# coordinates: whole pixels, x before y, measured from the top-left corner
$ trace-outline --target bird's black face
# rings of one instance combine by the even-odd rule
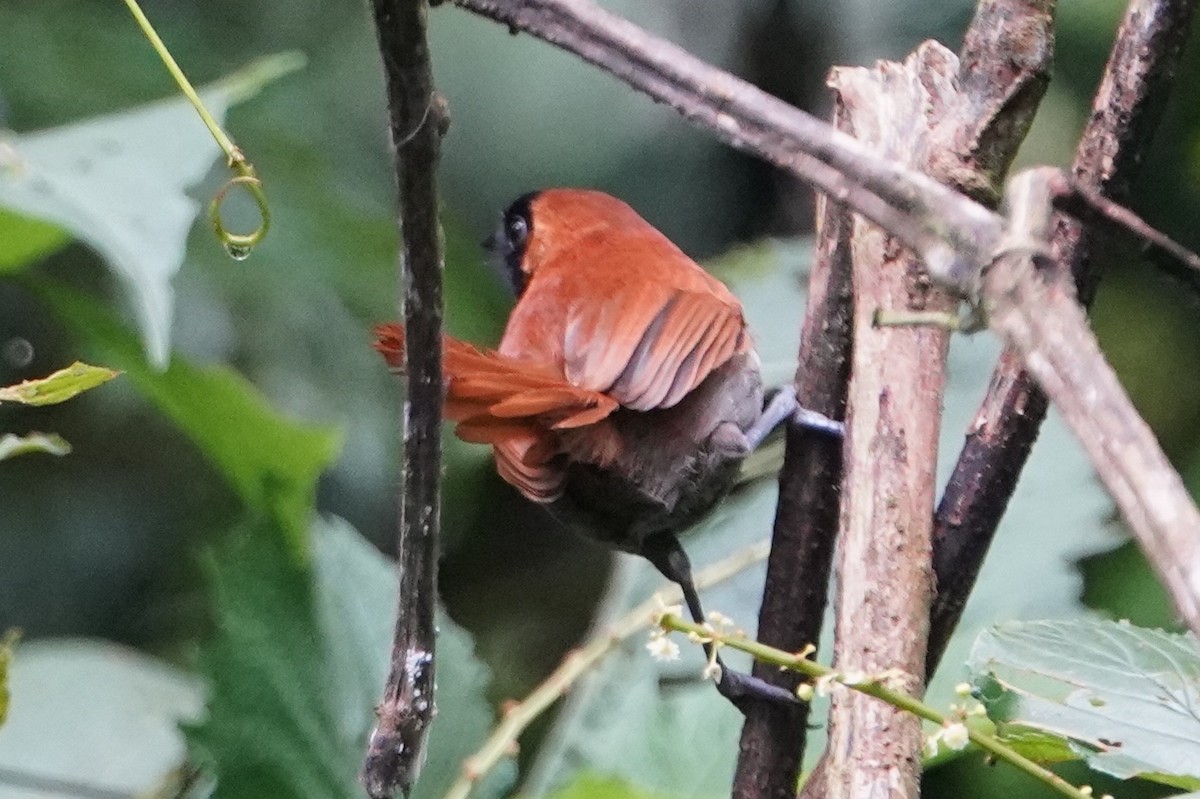
[[[527,245],[533,231],[532,202],[539,192],[531,192],[520,197],[509,206],[503,214],[497,230],[482,244],[489,253],[494,266],[500,270],[510,285],[515,296],[519,297],[525,289],[529,277],[522,267]]]

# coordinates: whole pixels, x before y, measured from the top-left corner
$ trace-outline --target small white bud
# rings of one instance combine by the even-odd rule
[[[959,723],[953,723],[946,726],[942,732],[942,739],[946,746],[955,751],[959,751],[965,748],[970,742],[969,732],[965,724]]]

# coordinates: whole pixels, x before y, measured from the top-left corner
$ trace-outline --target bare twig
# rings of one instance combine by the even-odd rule
[[[1063,177],[1052,185],[1054,207],[1078,220],[1088,224],[1107,221],[1109,227],[1125,233],[1139,241],[1146,256],[1152,259],[1154,264],[1200,293],[1200,257],[1152,227],[1144,220],[1129,209],[1092,188]]]
[[[988,390],[939,505],[935,519],[934,566],[938,589],[932,612],[927,677],[932,675],[959,619],[992,538],[1014,489],[1047,410],[1047,400],[1012,349],[1006,349],[993,373]],[[1197,0],[1133,0],[1128,7],[1074,159],[1073,174],[1079,186],[1120,198],[1140,165],[1165,103]],[[1063,216],[1057,220],[1053,246],[1056,258],[1070,265],[1081,288],[1080,299],[1089,303],[1096,280],[1087,260],[1088,243],[1081,224]]]
[[[447,121],[444,105],[434,90],[426,36],[426,0],[373,0],[372,6],[384,70],[399,193],[399,216],[402,238],[400,265],[403,288],[407,398],[404,425],[404,466],[398,533],[399,607],[389,675],[360,777],[372,798],[391,797],[398,787],[407,795],[423,763],[425,742],[434,712],[434,677],[436,577],[440,512],[442,373],[442,280],[443,256],[435,177],[441,137]]]

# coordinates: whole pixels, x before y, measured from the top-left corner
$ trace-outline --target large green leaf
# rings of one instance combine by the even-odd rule
[[[200,203],[185,193],[212,167],[221,151],[188,103],[182,96],[52,129],[16,135],[8,143],[14,152],[6,169],[0,172],[0,207],[57,226],[94,248],[123,282],[133,300],[149,358],[159,368],[166,365],[173,308],[171,280],[184,261],[186,240]],[[202,90],[199,94],[218,121],[231,105],[256,93],[265,83],[297,67],[303,60],[294,53],[265,58]],[[26,260],[32,253],[53,249],[57,243],[51,232],[43,229],[41,240],[24,246],[25,253],[9,259],[13,264]],[[14,225],[8,216],[5,227]]]
[[[396,596],[395,568],[344,522],[332,518],[314,523],[311,566],[296,562],[276,531],[261,525],[242,530],[211,556],[209,570],[216,595],[218,633],[203,649],[201,661],[212,686],[207,720],[187,732],[193,750],[216,776],[218,797],[360,797],[356,776],[374,717],[372,710],[387,673]],[[469,636],[446,618],[440,620],[438,667],[438,717],[431,733],[429,757],[413,796],[438,797],[459,774],[461,760],[482,742],[492,722],[492,710],[483,697],[489,674],[474,658]]]
[[[594,774],[586,773],[580,775],[569,784],[553,794],[552,799],[667,799],[666,795],[644,791],[618,779],[604,777]]]
[[[698,681],[702,660],[697,646],[685,650],[683,663],[661,664],[652,660],[637,640],[631,641],[574,690],[524,785],[532,796],[548,795],[583,770],[616,776],[641,789],[701,797],[726,795],[734,769],[741,716],[707,684]],[[1093,478],[1086,456],[1053,415],[1045,427],[956,635],[927,695],[935,707],[961,700],[954,694],[971,643],[982,628],[1004,619],[1081,614],[1079,577],[1072,564],[1077,557],[1113,541],[1102,523],[1111,506]],[[768,382],[786,380],[793,371],[803,302],[803,266],[810,259],[808,242],[771,242],[734,252],[713,267],[743,301]],[[683,541],[698,569],[770,534],[777,490],[773,480],[763,480],[734,494]],[[955,339],[951,349],[938,472],[943,480],[953,465],[1000,348],[992,339],[981,336]],[[656,571],[638,558],[623,555],[596,623],[602,630],[665,584]],[[705,608],[728,614],[746,629],[754,628],[766,569],[760,566],[704,593]],[[809,764],[824,747],[823,727],[809,734]],[[830,652],[832,623],[827,620],[820,651]],[[1012,590],[1011,573],[1022,574],[1022,590]],[[822,723],[824,706],[817,705],[811,720]],[[696,677],[681,684],[680,676]]]
[[[1141,777],[1192,790],[1200,789],[1200,644],[1192,634],[1174,634],[1118,622],[1074,620],[1002,624],[980,635],[969,660],[976,684],[993,720],[1022,747],[1033,741],[1043,755],[1056,753],[1051,748],[1057,742],[1059,753],[1083,758],[1092,769],[1122,778]]]
[[[65,323],[84,339],[99,360],[124,371],[131,384],[190,437],[254,512],[272,517],[299,542],[315,500],[316,481],[339,447],[339,434],[333,430],[294,422],[281,417],[244,378],[225,367],[196,367],[177,357],[164,372],[148,366],[136,341],[113,316],[88,297],[60,287],[43,285],[41,289]]]
[[[64,246],[70,239],[69,235],[58,226],[12,213],[0,207],[0,274],[18,270],[26,265],[50,254]],[[0,154],[5,146],[4,142],[0,141]]]
[[[203,690],[198,680],[180,669],[121,645],[87,640],[39,640],[21,645],[13,658],[11,670],[12,705],[8,721],[0,731],[0,771],[7,775],[4,797],[147,795],[163,786],[184,761],[184,742],[176,727],[180,721],[197,718],[203,703]],[[18,792],[12,786],[24,781],[42,788],[35,793]]]

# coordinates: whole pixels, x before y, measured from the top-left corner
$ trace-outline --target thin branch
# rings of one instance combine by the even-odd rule
[[[516,747],[518,739],[528,726],[571,689],[579,679],[594,669],[610,654],[632,636],[651,627],[657,609],[682,601],[682,592],[677,584],[670,583],[648,600],[602,630],[593,634],[588,642],[567,654],[560,665],[524,699],[505,708],[503,719],[476,753],[464,761],[462,774],[446,793],[442,799],[466,799],[473,787]],[[764,540],[736,552],[697,571],[694,577],[697,589],[709,588],[731,578],[765,559],[769,550],[768,542]]]
[[[856,669],[837,670],[809,659],[811,650],[794,653],[767,646],[762,643],[716,629],[711,626],[685,621],[676,615],[664,614],[658,622],[664,630],[687,633],[690,639],[709,641],[745,652],[753,656],[756,660],[801,673],[813,680],[812,691],[844,688],[940,726],[944,730],[956,724],[962,725],[969,741],[998,759],[1005,761],[1071,799],[1087,799],[1092,796],[1091,788],[1077,788],[1045,767],[1022,755],[994,734],[994,729],[984,731],[966,724],[965,714],[960,709],[946,715],[907,692],[905,676],[893,668],[874,673]],[[860,789],[854,796],[870,795]]]
[[[435,94],[426,38],[426,0],[373,0],[372,6],[384,71],[399,194],[399,217],[402,239],[400,267],[403,296],[407,397],[404,425],[404,464],[398,532],[399,603],[389,678],[377,710],[378,722],[371,736],[361,778],[372,799],[392,796],[398,787],[407,795],[423,764],[425,742],[434,711],[435,607],[440,510],[442,377],[442,283],[443,251],[436,190],[436,165],[447,116],[443,101]]]
[[[1145,256],[1166,273],[1188,285],[1200,296],[1200,257],[1154,228],[1135,213],[1094,189],[1064,177],[1053,186],[1055,208],[1086,224],[1094,225],[1099,222],[1108,222],[1110,227],[1130,235],[1141,244]]]
[[[779,493],[757,634],[764,644],[795,652],[820,639],[840,508],[841,442],[831,437],[811,434],[791,426],[787,434],[785,457],[779,480]],[[850,223],[844,208],[817,195],[817,248],[809,283],[795,383],[799,404],[834,419],[844,419],[852,339],[851,278],[847,237]],[[751,705],[742,728],[732,794],[735,799],[790,799],[794,795],[804,751],[809,705],[794,710],[767,703]],[[794,691],[800,677],[755,661],[754,676]]]
[[[938,591],[932,612],[930,645],[925,674],[932,676],[959,619],[983,561],[1046,414],[1047,400],[1012,348],[1004,350],[938,508],[935,519],[934,562]],[[1121,198],[1137,170],[1160,118],[1188,33],[1197,0],[1134,0],[1129,4],[1093,105],[1093,111],[1076,150],[1072,171],[1079,187]],[[1069,265],[1081,287],[1080,300],[1089,303],[1097,280],[1089,265],[1088,242],[1083,226],[1067,217],[1059,217],[1053,239],[1056,259]]]

